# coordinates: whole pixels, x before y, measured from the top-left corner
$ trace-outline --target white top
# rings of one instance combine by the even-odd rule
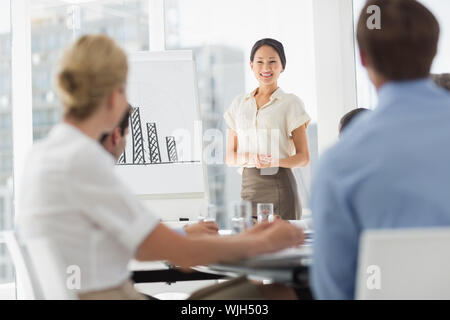
[[[159,222],[158,217],[150,213],[140,203],[124,186],[114,172],[114,159],[99,143],[69,124],[57,124],[46,139],[35,144],[28,156],[20,191],[18,206],[19,230],[23,238],[38,237],[50,239],[59,247],[58,255],[67,267],[71,265],[79,266],[81,273],[81,284],[80,293],[109,288],[120,284],[130,277],[127,265],[134,256],[139,245],[153,230]]]
[[[284,93],[279,87],[271,96],[269,102],[267,103],[258,110],[254,96],[256,89],[248,94],[243,94],[235,98],[229,108],[224,115],[227,125],[237,133],[238,139],[238,153],[247,153],[269,154],[276,159],[283,159],[291,156],[295,154],[295,147],[292,136],[292,131],[305,124],[308,125],[311,119],[305,110],[304,104],[300,98],[293,94]],[[243,167],[255,167],[254,163],[248,162]]]

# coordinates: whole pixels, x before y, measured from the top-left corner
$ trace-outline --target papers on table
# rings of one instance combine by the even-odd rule
[[[235,265],[239,265],[247,267],[264,267],[289,268],[297,266],[307,265],[309,260],[313,254],[311,245],[302,245],[301,247],[295,248],[290,248],[279,251],[274,253],[264,254],[254,257],[237,261],[229,264]]]

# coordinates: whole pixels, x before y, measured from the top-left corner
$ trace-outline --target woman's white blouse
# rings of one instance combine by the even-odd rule
[[[90,138],[74,127],[67,124],[58,124],[46,139],[35,144],[27,158],[20,190],[17,216],[19,220],[19,232],[25,240],[33,237],[49,239],[58,247],[60,260],[68,267],[72,265],[79,267],[81,279],[80,293],[118,286],[131,276],[126,266],[134,256],[140,244],[159,222],[159,218],[147,210],[127,189],[115,174],[113,157],[103,149],[98,142]]]
[[[293,94],[284,93],[279,87],[271,96],[269,102],[267,103],[258,110],[254,96],[256,89],[250,93],[241,95],[235,98],[228,110],[224,113],[224,118],[228,126],[236,132],[238,137],[238,153],[247,153],[269,154],[276,159],[283,159],[291,156],[295,154],[295,147],[292,136],[292,131],[303,125],[308,125],[311,119],[305,110],[304,104],[300,98]],[[244,167],[255,167],[255,163],[247,163]]]

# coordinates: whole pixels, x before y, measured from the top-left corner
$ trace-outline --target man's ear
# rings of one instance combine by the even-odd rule
[[[121,129],[118,127],[112,131],[111,138],[111,142],[113,146],[116,146],[121,136]]]
[[[368,66],[368,58],[365,52],[364,52],[360,49],[359,51],[360,55],[361,63],[363,67],[367,68]]]

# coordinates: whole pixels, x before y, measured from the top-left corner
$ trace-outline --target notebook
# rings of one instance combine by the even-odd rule
[[[290,248],[279,251],[272,253],[259,255],[251,258],[244,259],[230,263],[230,265],[237,265],[245,267],[263,267],[286,268],[290,268],[298,266],[303,266],[308,265],[310,260],[312,257],[312,245],[305,244],[297,248]],[[225,266],[228,263],[224,263]]]

